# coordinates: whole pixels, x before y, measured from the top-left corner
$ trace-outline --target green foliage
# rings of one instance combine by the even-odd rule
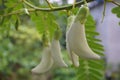
[[[116,14],[117,17],[120,18],[120,7],[116,7],[112,9],[112,13]]]
[[[26,79],[25,77],[29,77],[31,68],[38,64],[40,60],[39,59],[41,54],[40,54],[42,49],[41,45],[42,45],[41,39],[41,35],[47,31],[49,32],[50,38],[51,40],[54,35],[54,33],[57,27],[60,27],[62,31],[62,38],[61,40],[62,46],[65,46],[65,36],[67,20],[67,11],[49,12],[36,11],[32,12],[33,11],[29,12],[26,10],[30,9],[34,9],[29,7],[21,0],[8,0],[4,2],[1,2],[4,0],[1,0],[0,3],[0,80],[1,78],[1,73],[4,78],[8,77],[6,76],[11,76],[15,73],[14,72],[19,75],[24,77],[24,79],[25,80],[31,80],[28,78]],[[56,69],[53,74],[54,76],[54,80],[100,80],[104,80],[104,60],[88,60],[80,59],[80,67],[78,68],[71,67],[67,69]],[[87,42],[88,40],[89,45],[94,52],[99,55],[104,56],[103,53],[104,50],[102,45],[100,44],[101,40],[95,38],[95,36],[99,35],[99,33],[95,32],[95,22],[92,17],[93,16],[89,16],[87,19],[86,26]],[[45,1],[43,0],[45,4],[41,4],[42,2],[39,5],[39,0],[25,0],[36,6],[38,6],[41,8],[49,7]],[[120,17],[120,7],[116,7],[112,9],[112,11],[119,19]],[[63,56],[65,56],[65,60],[67,60],[69,65],[70,62],[68,58],[66,51],[63,51]],[[78,8],[76,8],[71,10],[71,12],[75,14],[78,10]],[[15,11],[20,14],[14,14]],[[20,78],[16,80],[23,80],[23,79]],[[20,26],[24,24],[28,26]],[[13,13],[10,16],[9,13]],[[59,5],[54,4],[56,5],[54,7]],[[9,80],[14,80],[12,79],[8,79]],[[7,79],[3,79],[3,80],[7,80]],[[4,16],[7,15],[9,16]]]
[[[88,60],[80,59],[80,67],[76,70],[78,70],[77,72],[78,76],[77,74],[77,80],[104,80],[104,68],[105,70],[104,65],[104,60]],[[95,22],[92,17],[92,16],[89,15],[87,19],[86,26],[86,31],[87,37],[86,35],[88,43],[91,48],[95,53],[100,55],[103,56],[103,51],[104,51],[103,47],[100,43],[99,44],[100,40],[95,38],[95,36],[99,35],[97,34],[99,33],[95,32]]]
[[[120,7],[115,7],[112,9],[112,13],[115,14],[116,14],[117,17],[120,18]],[[118,24],[120,25],[120,21]]]
[[[31,15],[31,18],[35,25],[39,33],[42,34],[46,32],[44,31],[48,31],[50,33],[50,37],[54,37],[53,36],[55,30],[58,26],[57,22],[54,20],[56,20],[54,15],[53,14],[53,13],[39,12],[38,14],[37,11],[35,15],[35,13]]]
[[[18,77],[19,75],[19,79],[16,80],[18,80],[22,79],[23,80],[23,76],[25,79],[29,76],[28,75],[30,75],[30,71],[33,66],[39,62],[39,57],[41,56],[37,56],[40,54],[41,48],[40,50],[41,45],[41,41],[40,43],[41,38],[40,36],[35,29],[35,28],[30,27],[20,26],[19,31],[17,31],[13,30],[9,32],[9,36],[7,37],[0,34],[0,44],[1,42],[0,47],[0,76],[3,76],[1,77],[0,78],[1,79],[6,80],[5,78],[7,77],[12,78],[12,76],[15,72]],[[10,79],[8,80],[12,80],[14,79]],[[25,73],[26,75],[24,75]]]
[[[54,80],[76,80],[76,76],[75,78],[76,74],[74,73],[76,73],[74,68],[70,68],[66,69],[63,69],[55,70],[54,75]]]

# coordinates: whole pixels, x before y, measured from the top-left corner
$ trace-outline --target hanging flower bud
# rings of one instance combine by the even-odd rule
[[[32,69],[32,72],[38,74],[44,73],[50,70],[53,64],[53,60],[51,55],[51,51],[50,44],[48,39],[48,35],[44,34],[43,35],[43,49],[41,61],[36,67]]]
[[[51,51],[52,57],[54,61],[55,64],[59,67],[67,67],[67,65],[64,61],[61,54],[61,50],[59,40],[61,35],[61,31],[58,27],[54,34],[54,37],[51,44]]]
[[[68,17],[67,22],[67,30],[68,30],[72,23],[73,23],[76,16],[74,15],[72,15]]]
[[[70,57],[72,61],[73,65],[75,65],[75,67],[79,67],[79,59],[78,55],[77,55],[71,51],[69,50],[71,50],[68,43],[66,43],[66,46]],[[67,30],[68,30],[72,23],[73,23],[76,16],[74,15],[72,15],[68,17],[67,22]],[[66,42],[67,42],[67,41],[66,40]]]
[[[88,9],[87,5],[81,5],[81,7],[80,7],[75,19],[76,21],[80,21],[81,24],[85,24],[87,17],[89,14],[89,7]]]
[[[48,46],[49,46],[49,35],[48,31],[45,31],[43,34],[42,38],[43,46],[43,47]]]
[[[77,55],[81,58],[88,59],[100,59],[100,56],[94,53],[90,48],[87,42],[85,31],[85,26],[84,26],[86,19],[88,15],[88,11],[89,13],[88,8],[87,6],[81,6],[78,12],[74,21],[70,27],[66,34],[66,42],[68,47],[66,48],[70,48],[68,50],[69,54],[72,53],[76,54]]]
[[[48,71],[52,68],[53,63],[53,59],[52,59],[50,50],[50,46],[46,47],[44,47],[42,54],[41,62],[34,68],[32,70],[33,73],[38,74],[44,73]]]
[[[55,40],[59,40],[61,38],[62,32],[61,34],[61,30],[58,26],[56,30],[55,29],[54,38]]]

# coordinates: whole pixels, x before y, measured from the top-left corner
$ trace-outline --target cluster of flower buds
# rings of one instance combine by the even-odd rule
[[[48,37],[46,34],[43,34],[43,46],[44,46],[42,54],[41,62],[34,68],[32,70],[33,73],[38,74],[44,73],[48,71],[54,66],[61,67],[59,68],[64,67],[68,67],[66,63],[64,61],[61,54],[61,49],[59,41],[61,33],[59,28],[57,28],[57,30],[55,32],[54,37],[51,43],[51,45]]]
[[[96,59],[96,60],[101,58],[100,56],[92,51],[87,42],[85,31],[85,25],[86,19],[89,13],[89,10],[87,6],[86,5],[82,5],[84,6],[81,6],[76,16],[72,16],[70,19],[69,17],[69,21],[68,25],[69,27],[66,33],[66,42],[67,50],[74,66],[78,67],[79,65],[79,56],[80,58],[89,59]],[[57,28],[54,34],[53,41],[52,39],[51,45],[48,37],[45,33],[43,36],[43,42],[44,46],[42,54],[42,56],[40,64],[39,64],[34,68],[32,70],[33,73],[44,73],[48,71],[52,68],[53,65],[55,65],[59,67],[68,67],[66,63],[64,61],[61,54],[61,50],[59,40],[61,35],[61,31],[60,28]]]

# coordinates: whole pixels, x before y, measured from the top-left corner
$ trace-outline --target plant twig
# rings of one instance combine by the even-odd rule
[[[30,7],[41,11],[54,11],[63,10],[67,10],[72,9],[73,5],[70,5],[58,7],[54,7],[54,9],[46,8],[40,8],[35,6],[24,0],[24,3]],[[77,3],[76,2],[75,7],[79,5],[83,4],[83,1],[81,1]]]
[[[36,9],[36,10],[45,11],[55,11],[64,10],[68,10],[72,9],[73,5],[73,4],[59,7],[54,7],[54,9],[46,8],[40,8],[35,6],[31,4],[25,0],[24,1],[24,3],[30,7]],[[84,4],[84,0],[81,1],[76,3],[75,2],[75,7],[79,6],[80,5]],[[88,2],[94,1],[92,0],[85,0]]]
[[[73,5],[73,10],[75,7],[76,0],[74,0]]]
[[[106,9],[106,5],[107,1],[105,0],[104,3],[104,8],[102,17],[102,21],[100,22],[103,22],[105,15]]]
[[[53,7],[48,0],[46,0],[47,3],[52,10],[53,8]]]
[[[40,8],[35,6],[31,4],[25,0],[22,0],[24,3],[30,7],[32,8],[27,10],[29,11],[28,12],[41,11],[47,12],[56,11],[65,10],[69,10],[73,8],[73,3],[72,5],[68,5],[59,7],[54,7],[53,9],[49,8]],[[23,13],[25,11],[23,9],[19,9],[21,10],[13,11],[13,12],[2,15],[0,15],[1,16],[10,16],[11,15]],[[75,7],[76,7],[85,3],[84,2],[83,0],[82,1],[75,3]],[[87,2],[90,2],[94,0],[92,0],[87,0]]]
[[[120,3],[117,2],[112,0],[113,1],[109,1],[116,5],[120,7]]]
[[[84,0],[84,3],[87,7],[87,2],[88,1]]]

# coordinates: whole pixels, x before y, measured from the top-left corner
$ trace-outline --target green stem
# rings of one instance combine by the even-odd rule
[[[40,8],[35,6],[31,4],[25,0],[23,0],[24,3],[30,7],[32,8],[27,10],[29,11],[28,12],[40,11],[49,12],[56,11],[65,10],[69,10],[73,8],[73,3],[72,5],[68,5],[59,7],[54,7],[53,9],[49,8]],[[1,16],[10,16],[11,15],[23,13],[25,11],[23,9],[19,9],[21,10],[13,11],[13,12],[2,15],[0,15]],[[85,1],[81,1],[76,3],[75,2],[75,7],[79,6],[85,3],[83,2]],[[90,2],[94,0],[92,0],[87,0],[87,2]]]
[[[70,5],[58,7],[54,7],[54,9],[46,8],[40,8],[35,6],[24,0],[24,3],[30,7],[36,9],[36,10],[45,11],[54,11],[65,10],[69,10],[73,8],[73,5],[75,5],[76,8],[78,6],[84,4],[84,1],[83,0],[74,4]],[[90,2],[94,0],[92,0],[87,0],[87,2]]]
[[[54,7],[53,9],[49,8],[40,8],[35,6],[31,4],[25,0],[20,0],[30,7],[32,8],[27,10],[29,11],[28,12],[42,11],[47,12],[56,11],[65,10],[69,10],[73,8],[73,3],[72,5],[68,5],[59,7]],[[24,9],[20,9],[20,10],[15,11],[2,15],[0,15],[0,17],[3,16],[8,16],[17,14],[24,13]],[[74,4],[75,6],[76,7],[81,5],[84,4],[84,0],[81,1]],[[114,1],[108,1],[111,2],[119,6],[120,6],[120,4]],[[93,0],[85,0],[88,2],[95,1]]]
[[[107,1],[105,0],[104,3],[104,8],[102,17],[102,21],[100,22],[103,22],[105,16],[106,6]]]
[[[109,1],[112,3],[120,7],[120,3],[113,1]]]
[[[88,1],[84,0],[84,3],[87,7],[87,2]]]
[[[73,7],[74,10],[75,6],[76,0],[74,0]]]
[[[52,6],[48,0],[46,0],[47,3],[52,10],[54,8]]]

